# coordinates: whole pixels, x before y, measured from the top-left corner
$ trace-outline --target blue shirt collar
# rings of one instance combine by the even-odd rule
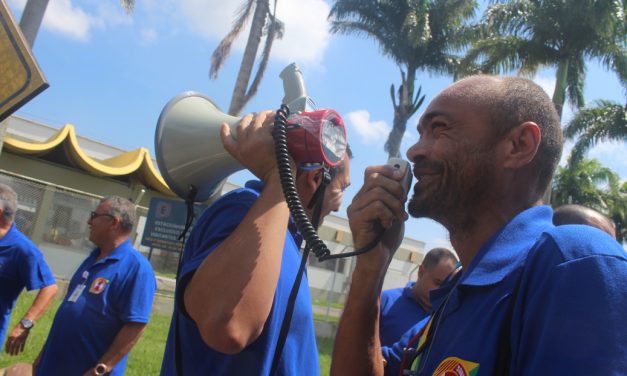
[[[130,248],[132,248],[129,238],[123,242],[117,247],[108,255],[97,262],[105,262],[108,260],[119,260],[123,257],[125,252]],[[100,252],[100,248],[96,248],[91,252],[90,257],[97,258]]]
[[[12,245],[15,241],[17,230],[15,222],[14,221],[11,225],[11,226],[5,235],[1,238],[0,239],[0,246]]]
[[[521,212],[508,223],[494,234],[482,247],[472,261],[468,269],[462,272],[460,284],[465,285],[483,286],[498,283],[518,265],[518,261],[525,257],[528,251],[543,232],[552,227],[552,209],[548,206],[536,206]]]
[[[402,295],[405,297],[413,301],[418,302],[418,301],[415,296],[412,289],[416,282],[415,281],[411,281],[406,284],[407,285],[403,288]]]
[[[259,180],[250,180],[245,183],[245,188],[251,189],[255,191],[260,194],[263,189],[265,185],[265,183],[263,181]]]

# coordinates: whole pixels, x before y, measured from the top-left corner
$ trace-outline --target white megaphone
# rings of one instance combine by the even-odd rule
[[[160,114],[155,135],[155,147],[157,163],[164,179],[169,186],[179,197],[197,202],[204,202],[219,194],[227,177],[244,167],[223,148],[220,133],[221,124],[226,123],[231,127],[232,135],[236,134],[235,128],[240,118],[223,113],[212,100],[201,94],[194,92],[185,92],[175,97],[168,102]],[[314,163],[325,163],[332,166],[340,163],[346,150],[346,137],[344,125],[340,116],[333,110],[304,111],[315,108],[313,102],[306,94],[302,74],[296,64],[291,64],[281,72],[285,94],[283,102],[294,115],[289,117],[288,147],[291,155],[297,163],[307,164]]]

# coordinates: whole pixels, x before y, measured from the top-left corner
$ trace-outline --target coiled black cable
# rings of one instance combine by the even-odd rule
[[[287,118],[290,113],[289,108],[285,105],[281,105],[281,108],[276,112],[275,121],[272,133],[274,139],[278,170],[281,184],[287,204],[295,224],[307,245],[314,254],[318,257],[325,254],[331,254],[323,241],[318,236],[316,230],[309,220],[303,207],[297,192],[294,179],[291,168],[287,140]],[[323,196],[318,199],[323,200]]]
[[[274,125],[272,133],[275,145],[275,151],[280,179],[285,198],[293,219],[307,246],[314,255],[321,261],[356,256],[367,252],[374,248],[381,240],[384,234],[383,228],[381,228],[376,238],[370,243],[364,247],[355,251],[341,254],[332,255],[325,243],[319,238],[315,228],[309,220],[302,205],[296,189],[293,175],[291,169],[287,140],[287,119],[290,114],[289,108],[285,105],[281,105],[280,109],[276,112]],[[323,193],[317,200],[324,200]],[[326,181],[322,184],[328,183],[331,181]]]
[[[276,113],[274,126],[272,131],[275,147],[275,151],[280,180],[285,199],[295,224],[306,244],[298,271],[288,299],[286,310],[279,334],[269,374],[273,376],[278,372],[278,366],[289,329],[297,295],[304,272],[309,253],[313,252],[320,261],[357,255],[371,250],[383,238],[384,230],[380,231],[379,235],[367,246],[350,253],[332,255],[324,242],[319,238],[315,228],[318,224],[324,199],[324,190],[331,180],[330,176],[325,166],[323,182],[314,196],[310,205],[314,206],[313,220],[314,224],[309,220],[303,207],[296,189],[294,177],[291,168],[287,137],[287,119],[290,114],[289,108],[284,103]]]

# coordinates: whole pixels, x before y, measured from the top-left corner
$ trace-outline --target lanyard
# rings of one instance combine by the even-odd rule
[[[423,353],[428,346],[432,343],[442,318],[444,311],[452,293],[456,290],[459,280],[448,293],[443,303],[442,303],[431,317],[424,328],[419,331],[408,343],[407,347],[404,349],[403,357],[401,363],[401,375],[420,375],[419,367],[421,363]],[[450,274],[453,276],[458,272],[460,267]],[[410,346],[417,341],[418,340],[417,346],[414,348]]]

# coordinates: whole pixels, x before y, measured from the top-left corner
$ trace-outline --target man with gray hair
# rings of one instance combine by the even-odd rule
[[[141,335],[149,319],[156,285],[154,273],[147,259],[132,247],[129,237],[135,222],[135,205],[124,198],[112,196],[102,199],[96,210],[92,212],[88,221],[90,228],[89,238],[97,247],[79,267],[69,283],[67,295],[58,310],[48,338],[34,367],[35,375],[123,375],[128,354]]]
[[[13,189],[7,185],[0,183],[0,344],[3,343],[12,309],[19,295],[23,289],[39,291],[33,303],[16,326],[10,333],[4,346],[7,354],[17,355],[23,351],[28,336],[36,321],[44,314],[57,291],[56,281],[44,258],[42,252],[23,234],[16,227],[14,220],[17,209],[17,195]]]

